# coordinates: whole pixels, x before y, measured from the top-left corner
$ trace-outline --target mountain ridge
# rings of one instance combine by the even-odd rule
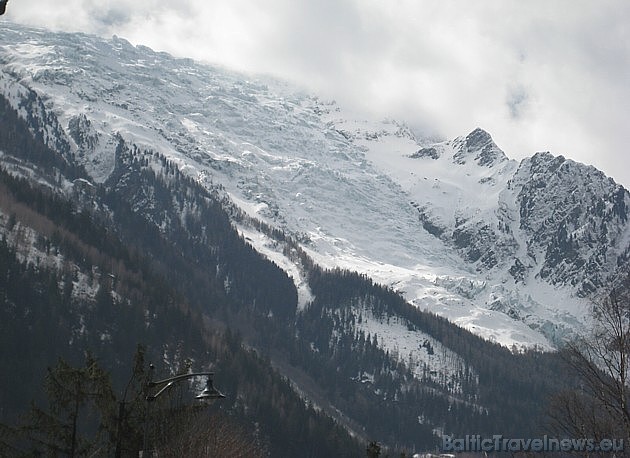
[[[609,235],[600,239],[600,253],[577,256],[572,264],[556,260],[570,248],[563,234],[531,229],[526,208],[534,201],[545,202],[534,194],[545,175],[526,168],[533,160],[510,161],[486,132],[479,128],[454,140],[423,146],[404,125],[394,122],[351,121],[336,104],[236,76],[217,69],[134,46],[117,37],[108,42],[88,36],[56,35],[19,27],[4,32],[14,34],[15,46],[3,48],[3,91],[13,97],[15,106],[33,118],[34,128],[52,147],[59,148],[85,166],[93,181],[105,182],[115,168],[115,153],[119,140],[161,152],[186,174],[208,186],[220,185],[242,209],[304,242],[303,247],[324,266],[356,269],[404,293],[409,301],[507,345],[553,347],[566,335],[538,331],[556,324],[572,332],[572,327],[559,316],[568,313],[583,323],[587,316],[585,298],[604,286],[615,270],[614,261],[625,266],[628,250],[627,210],[630,204],[627,191],[599,174],[584,175],[610,185],[592,186],[594,210],[601,207]],[[36,121],[43,107],[24,108],[28,91],[39,91],[61,122],[57,125]],[[596,283],[570,284],[567,275],[578,272],[581,264],[593,266],[588,271]],[[498,320],[498,333],[488,328],[488,320]],[[52,45],[38,45],[38,35],[52,41]],[[595,236],[591,230],[581,246],[587,246]],[[152,89],[133,92],[133,84]],[[555,309],[559,301],[573,305]],[[461,288],[467,282],[481,287]],[[550,209],[539,207],[537,215]],[[558,185],[558,192],[570,192]],[[451,165],[442,162],[448,155]]]

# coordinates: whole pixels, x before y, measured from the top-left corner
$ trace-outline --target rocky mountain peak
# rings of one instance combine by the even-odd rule
[[[466,146],[471,149],[482,149],[488,145],[492,145],[495,146],[492,138],[490,134],[486,131],[480,128],[476,128],[476,129],[466,136]]]
[[[619,267],[627,264],[626,258],[628,234],[627,220],[630,195],[624,188],[595,168],[546,152],[539,152],[530,158],[524,159],[509,185],[516,195],[520,216],[520,228],[526,234],[529,256],[541,262],[537,276],[552,284],[570,284],[574,286],[578,295],[585,296],[605,286]]]
[[[468,162],[471,157],[479,166],[486,167],[492,167],[501,162],[508,160],[504,153],[494,142],[490,134],[481,128],[477,128],[464,138],[460,137],[453,142],[455,152],[453,159],[456,164],[462,165]]]

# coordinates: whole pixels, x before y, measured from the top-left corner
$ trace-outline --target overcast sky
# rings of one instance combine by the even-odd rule
[[[241,71],[272,74],[302,85],[326,99],[334,99],[346,107],[378,116],[400,119],[419,132],[449,138],[468,133],[477,126],[486,129],[510,158],[520,159],[537,151],[550,151],[597,167],[630,188],[630,163],[628,147],[630,143],[630,2],[626,0],[286,0],[181,0],[168,2],[155,0],[65,0],[61,2],[43,2],[35,0],[10,0],[5,18],[14,22],[67,31],[82,31],[109,37],[116,35],[157,50],[222,65]]]

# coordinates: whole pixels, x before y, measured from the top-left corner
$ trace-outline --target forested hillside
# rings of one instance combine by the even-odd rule
[[[258,431],[260,451],[275,456],[309,450],[310,456],[356,455],[362,446],[331,420],[307,405],[269,363],[244,346],[239,336],[223,326],[210,325],[217,314],[241,310],[246,298],[256,294],[244,288],[241,295],[228,295],[214,271],[208,276],[205,264],[200,264],[211,250],[204,250],[197,256],[186,257],[185,249],[195,251],[194,237],[171,240],[131,210],[129,202],[104,187],[98,189],[84,180],[67,181],[80,173],[64,175],[71,168],[63,157],[31,136],[26,123],[4,107],[0,150],[4,152],[0,183],[0,223],[2,238],[0,245],[0,336],[2,347],[0,362],[5,369],[0,380],[0,422],[12,423],[27,410],[31,399],[40,405],[46,401],[42,387],[47,368],[62,358],[74,365],[82,365],[87,351],[94,355],[112,379],[115,392],[121,394],[132,370],[132,357],[138,344],[147,348],[146,359],[156,365],[156,372],[167,375],[191,365],[198,370],[210,367],[216,372],[215,382],[227,396],[219,409],[252,433]],[[207,233],[225,260],[222,265],[236,286],[243,283],[243,274],[237,269],[239,256],[254,266],[264,266],[283,281],[283,273],[266,262],[238,237],[218,203],[206,195],[204,211],[216,211],[204,221]],[[269,291],[264,274],[259,282],[253,274],[246,284]],[[271,293],[262,294],[260,304],[272,304]],[[51,186],[59,182],[70,189],[63,193]]]

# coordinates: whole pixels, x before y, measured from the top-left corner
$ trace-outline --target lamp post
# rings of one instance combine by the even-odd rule
[[[149,365],[150,370],[149,381],[145,384],[146,391],[146,395],[145,399],[147,402],[145,414],[145,418],[143,448],[143,458],[148,451],[148,427],[149,405],[154,401],[173,385],[181,381],[197,377],[206,377],[206,387],[194,398],[198,400],[212,400],[225,398],[225,396],[213,386],[213,372],[202,372],[183,374],[156,381],[152,380],[153,376],[154,364]],[[154,388],[158,390],[151,395],[150,390]]]

